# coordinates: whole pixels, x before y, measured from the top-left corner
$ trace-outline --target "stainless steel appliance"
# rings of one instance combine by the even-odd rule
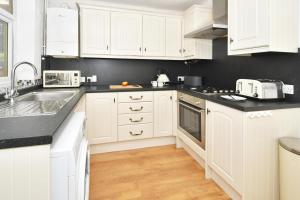
[[[194,38],[209,39],[213,39],[226,37],[227,33],[228,23],[228,0],[214,0],[212,1],[213,5],[212,12],[213,17],[213,21],[212,22],[207,24],[206,26],[200,27],[196,30],[190,33],[185,34],[184,38]]]
[[[178,92],[178,127],[180,131],[181,131],[202,148],[205,150],[205,120],[206,116],[205,111],[206,108],[205,103],[206,105],[205,100],[200,98],[196,97],[180,92]]]
[[[184,85],[194,87],[201,87],[203,83],[202,78],[201,76],[185,76],[184,79]]]
[[[285,98],[285,95],[283,90],[284,84],[283,82],[279,80],[261,79],[238,79],[236,83],[236,90],[238,94],[243,96],[250,97],[257,99],[281,99]]]
[[[61,70],[44,70],[43,73],[43,87],[48,88],[57,88],[76,87],[80,87],[81,77],[81,72],[76,70],[71,71]]]

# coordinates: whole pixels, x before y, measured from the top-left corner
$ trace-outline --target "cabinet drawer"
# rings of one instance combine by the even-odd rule
[[[127,114],[119,115],[118,118],[118,125],[131,125],[145,123],[152,123],[153,121],[153,114],[151,113],[141,113],[139,114]]]
[[[121,102],[152,102],[153,100],[153,92],[122,92],[118,94],[118,101]]]
[[[153,124],[151,123],[147,124],[131,125],[122,126],[119,126],[118,129],[118,140],[121,141],[132,140],[148,138],[152,138],[153,136]]]
[[[121,114],[141,113],[149,113],[153,112],[153,102],[139,102],[137,103],[119,103],[118,108],[118,113]]]

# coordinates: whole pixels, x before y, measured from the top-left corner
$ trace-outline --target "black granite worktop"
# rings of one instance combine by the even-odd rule
[[[58,128],[73,109],[82,96],[86,93],[118,92],[139,91],[154,91],[175,90],[183,92],[226,106],[245,112],[281,109],[300,108],[300,102],[295,102],[287,100],[279,101],[266,101],[248,100],[241,102],[235,102],[223,99],[218,95],[208,95],[196,93],[180,86],[167,86],[159,88],[148,85],[143,85],[143,88],[129,89],[110,89],[108,85],[104,86],[82,86],[79,93],[75,96],[55,115],[37,116],[2,118],[0,120],[0,149],[21,147],[38,145],[51,144],[52,142],[52,138]]]

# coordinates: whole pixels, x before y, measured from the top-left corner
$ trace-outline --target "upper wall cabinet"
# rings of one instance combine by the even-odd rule
[[[142,30],[143,26],[142,19],[143,19],[141,14],[132,13],[116,12],[111,12],[111,53],[115,55],[119,55],[140,56],[142,53]]]
[[[166,56],[169,57],[181,57],[182,55],[182,18],[180,17],[167,17],[166,20]]]
[[[166,36],[166,32],[165,17],[158,16],[144,15],[143,18],[143,55],[148,56],[165,56],[165,52],[166,44],[165,46]]]
[[[95,55],[93,56],[101,55],[110,54],[110,12],[105,10],[93,9],[84,8],[80,10],[81,24],[81,56]]]
[[[273,52],[289,52],[294,53],[298,52],[298,0],[291,0],[287,1],[281,0],[272,1],[266,0],[228,0],[229,10],[228,35],[228,51],[229,55],[249,54],[254,53],[275,51]]]

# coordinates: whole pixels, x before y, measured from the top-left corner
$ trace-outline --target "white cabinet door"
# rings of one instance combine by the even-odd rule
[[[236,50],[252,48],[256,48],[266,46],[269,44],[269,0],[232,0],[228,2],[229,4],[229,38],[229,46],[230,50]]]
[[[143,18],[143,55],[148,56],[165,56],[165,41],[166,37],[165,28],[165,17],[157,16],[144,15]]]
[[[178,17],[167,17],[166,20],[166,56],[169,57],[181,57],[182,55],[182,18]]]
[[[111,12],[111,53],[114,55],[128,55],[134,56],[134,55],[138,56],[142,54],[142,15],[140,14],[133,13],[115,12]]]
[[[218,104],[207,102],[207,107],[208,111],[207,118],[207,134],[206,132],[207,139],[208,165],[220,176],[237,191],[240,193],[242,192],[243,176],[243,113],[239,111]]]
[[[90,9],[84,8],[80,10],[81,14],[81,54],[82,56],[87,55],[94,55],[109,54],[110,52],[110,12],[96,9]]]
[[[113,142],[117,141],[117,93],[99,93],[95,94],[87,94],[86,98],[87,120],[87,131],[90,144],[97,144],[102,143]]]
[[[154,136],[156,137],[169,136],[173,135],[173,126],[172,128],[173,120],[173,91],[161,91],[157,92],[154,92]]]
[[[195,56],[196,52],[195,51],[195,39],[185,38],[184,39],[184,44],[183,53],[184,57],[191,57]]]

